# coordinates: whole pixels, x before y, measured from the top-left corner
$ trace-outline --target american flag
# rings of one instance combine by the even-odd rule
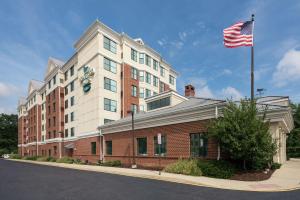
[[[223,30],[224,39],[224,43],[225,47],[229,48],[233,48],[243,46],[253,46],[253,21],[247,21],[245,22],[239,22]]]

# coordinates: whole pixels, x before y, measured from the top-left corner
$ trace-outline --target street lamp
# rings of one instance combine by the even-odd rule
[[[133,152],[132,150],[133,155],[133,159],[132,168],[137,168],[135,160],[135,148],[134,137],[135,139],[134,130],[134,111],[129,111],[126,113],[131,114],[132,118],[132,146]]]

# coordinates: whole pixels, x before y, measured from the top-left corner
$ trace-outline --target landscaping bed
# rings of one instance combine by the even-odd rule
[[[233,180],[248,181],[261,181],[269,179],[275,170],[269,170],[268,173],[266,173],[263,171],[238,171],[229,179]]]

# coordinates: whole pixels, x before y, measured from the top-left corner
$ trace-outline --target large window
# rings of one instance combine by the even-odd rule
[[[104,59],[104,69],[113,73],[116,73],[117,71],[117,63],[109,59],[105,58]]]
[[[69,99],[65,100],[65,109],[69,108],[68,107],[68,100]]]
[[[153,59],[153,70],[154,68],[157,72],[158,68],[158,61],[157,61]]]
[[[118,52],[117,51],[117,46],[116,42],[115,42],[108,38],[104,36],[104,48],[114,53]]]
[[[137,138],[137,154],[140,155],[147,155],[147,139],[146,137],[144,138]]]
[[[154,136],[154,153],[155,155],[159,155],[159,153],[163,155],[165,155],[167,151],[166,148],[166,136],[161,136],[161,145],[158,144],[158,137],[156,136]]]
[[[131,78],[137,80],[138,78],[138,70],[136,68],[132,67],[131,68]]]
[[[154,101],[151,102],[147,104],[147,109],[148,111],[163,107],[171,105],[170,104],[170,97],[168,97]]]
[[[73,65],[70,69],[70,76],[73,76],[74,74],[74,67]]]
[[[136,97],[137,97],[137,87],[133,85],[131,87],[131,96]]]
[[[150,56],[146,54],[146,65],[151,67],[151,57]]]
[[[152,84],[151,83],[151,74],[147,72],[146,73],[146,83]]]
[[[207,135],[204,133],[192,133],[194,134],[190,134],[190,149],[191,157],[205,157],[207,154],[207,146],[208,142]]]
[[[139,80],[140,82],[144,82],[144,71],[139,71]]]
[[[131,104],[131,110],[133,113],[137,113],[138,109],[137,110],[137,105],[133,104]]]
[[[70,115],[70,120],[71,122],[74,121],[74,112],[71,112]]]
[[[53,80],[53,85],[57,84],[56,83],[56,75],[54,75]]]
[[[105,143],[106,145],[106,149],[105,147],[106,151],[106,155],[112,155],[112,141],[106,141]]]
[[[71,129],[71,136],[72,138],[75,134],[75,130],[73,126]]]
[[[139,96],[140,98],[144,98],[144,88],[140,88],[139,91]]]
[[[131,59],[135,61],[137,61],[137,51],[131,48]]]
[[[173,85],[175,84],[175,77],[174,77],[171,75],[169,75],[169,83]]]
[[[65,137],[68,137],[68,129],[65,129]]]
[[[153,77],[153,86],[158,87],[159,81],[158,77],[154,76]]]
[[[139,62],[140,64],[144,64],[144,60],[145,54],[144,53],[140,53],[139,56]]]
[[[75,102],[75,97],[73,95],[70,99],[70,105],[73,106]]]
[[[91,154],[94,155],[96,154],[96,142],[91,142]]]
[[[147,98],[151,96],[151,90],[147,89],[145,89],[146,93],[145,91],[146,95],[145,93],[145,98]]]
[[[117,82],[111,79],[104,77],[104,88],[107,90],[111,90],[109,91],[116,92],[117,90]]]
[[[71,92],[74,91],[74,81],[70,82],[70,90]]]
[[[117,110],[117,102],[114,100],[109,99],[105,98],[104,99],[104,110],[110,111],[112,112],[116,112]]]
[[[160,67],[160,75],[164,77],[165,75],[165,68],[161,66]]]
[[[160,82],[159,92],[164,92],[165,90],[165,84],[162,82]]]
[[[68,114],[66,114],[65,117],[65,124],[69,123],[68,122]]]

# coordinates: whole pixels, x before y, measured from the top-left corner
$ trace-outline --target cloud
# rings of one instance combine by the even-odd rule
[[[222,73],[222,75],[231,75],[232,73],[233,72],[229,69],[224,69]]]
[[[300,80],[300,50],[292,49],[285,53],[283,57],[279,62],[276,67],[276,70],[273,74],[273,78],[272,80],[276,87],[281,87],[285,86],[289,83],[295,82]]]
[[[209,87],[206,80],[204,78],[198,77],[190,77],[192,78],[188,78],[188,79],[185,83],[185,85],[190,84],[194,86],[195,87],[196,95],[196,96],[200,97],[209,98],[214,98],[214,94],[213,93]]]
[[[243,98],[243,97],[242,93],[237,90],[236,88],[229,86],[230,87],[223,88],[221,94],[222,94],[222,98],[227,98],[235,100],[239,100]]]
[[[167,43],[166,39],[163,38],[157,41],[157,42],[160,46],[164,47]]]
[[[187,36],[187,32],[183,31],[185,32],[179,32],[179,36],[180,40],[184,41],[185,40]]]
[[[17,87],[13,85],[0,82],[0,97],[6,97],[14,95],[19,92],[19,89]]]

